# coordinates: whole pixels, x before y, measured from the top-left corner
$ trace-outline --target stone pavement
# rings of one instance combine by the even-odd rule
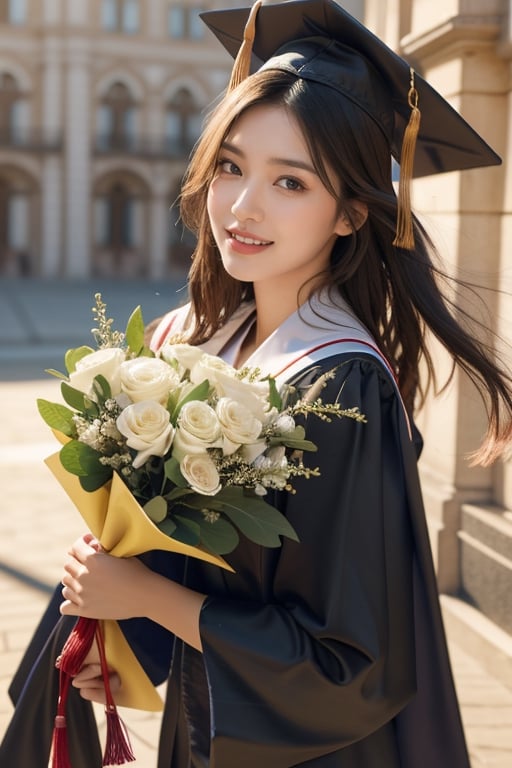
[[[83,330],[91,327],[90,316],[85,313],[82,328],[74,318],[75,327],[66,329],[67,318],[55,317],[62,289],[54,285],[39,286],[15,284],[10,288],[2,283],[0,301],[0,398],[2,417],[0,432],[0,740],[11,717],[12,707],[7,695],[8,684],[55,585],[59,580],[66,547],[85,530],[78,513],[43,463],[43,458],[56,450],[56,444],[37,411],[35,398],[58,399],[59,382],[41,372],[50,365],[60,368],[66,337],[74,344],[90,342]],[[448,638],[457,687],[472,760],[472,768],[512,768],[512,687],[507,676],[500,680],[487,672],[478,653],[470,654],[448,621]],[[155,768],[159,715],[123,709],[122,715],[129,729],[136,757],[135,768]],[[142,299],[133,297],[143,295],[148,307],[147,320],[165,309],[164,301],[157,302],[153,287],[133,285],[126,290],[128,310]],[[92,292],[88,284],[68,300],[68,312],[86,310],[91,303]],[[18,342],[9,346],[8,329],[3,322],[8,314],[13,338],[18,334]],[[37,331],[40,341],[36,345],[20,332]],[[30,768],[26,766],[0,766],[4,768]],[[103,297],[111,307],[106,289]],[[454,766],[434,766],[431,768],[458,768]],[[58,358],[50,363],[49,354]],[[100,727],[103,717],[98,709]]]

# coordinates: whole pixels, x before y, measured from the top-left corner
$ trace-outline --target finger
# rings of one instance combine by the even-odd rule
[[[106,694],[104,690],[100,690],[95,688],[81,688],[79,692],[80,696],[84,699],[92,702],[105,705],[106,703]]]
[[[83,538],[86,543],[96,551],[100,552],[104,551],[102,546],[100,542],[96,537],[89,533],[84,536]]]
[[[102,684],[101,669],[100,664],[91,663],[93,664],[85,664],[73,679],[72,684],[76,687],[81,687],[85,683],[94,687],[92,682],[95,680]]]
[[[69,549],[68,554],[80,562],[83,563],[87,557],[96,552],[96,549],[89,544],[88,541],[89,535],[86,534],[75,541]]]

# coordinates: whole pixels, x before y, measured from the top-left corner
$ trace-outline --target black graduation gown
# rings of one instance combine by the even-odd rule
[[[270,551],[245,541],[227,558],[236,571],[233,575],[193,559],[188,560],[185,582],[208,595],[200,619],[203,655],[183,646],[173,663],[159,755],[158,768],[187,768],[191,765],[215,768],[428,768],[468,768],[469,764],[447,652],[417,472],[417,451],[409,433],[403,407],[386,368],[372,354],[349,354],[326,359],[294,378],[304,392],[319,374],[338,365],[336,375],[321,394],[325,403],[339,399],[344,407],[358,405],[367,418],[365,425],[346,418],[329,423],[309,416],[306,435],[318,445],[318,452],[305,458],[321,470],[321,478],[295,480],[296,495],[281,491],[274,498],[299,534],[300,544],[285,539],[281,548]]]
[[[450,670],[416,466],[417,457],[400,400],[386,368],[372,354],[349,354],[326,359],[294,379],[305,390],[320,373],[340,363],[336,376],[321,394],[326,403],[339,397],[343,407],[358,405],[367,418],[366,425],[345,418],[327,423],[311,416],[307,423],[307,436],[318,445],[318,452],[305,458],[321,470],[321,478],[294,481],[297,494],[279,493],[272,499],[286,514],[300,536],[300,544],[285,539],[281,548],[269,551],[244,540],[228,558],[235,569],[234,575],[189,558],[184,582],[208,594],[201,616],[202,655],[177,642],[171,669],[157,768],[292,768],[468,768],[469,764]],[[149,657],[156,633],[154,625],[128,622],[122,627],[142,660]],[[163,658],[172,648],[171,636],[161,644]],[[13,763],[18,768],[35,768],[39,763]]]

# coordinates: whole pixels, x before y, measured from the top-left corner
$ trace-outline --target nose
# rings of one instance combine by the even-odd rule
[[[256,184],[250,183],[246,183],[243,188],[238,190],[238,194],[231,208],[231,212],[239,222],[250,221],[261,221],[263,217],[263,209],[261,192],[258,188]]]

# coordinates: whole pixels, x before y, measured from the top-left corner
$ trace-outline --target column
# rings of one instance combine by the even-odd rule
[[[85,277],[89,276],[90,260],[90,111],[89,55],[87,41],[81,38],[68,38],[66,84],[66,109],[65,122],[66,144],[65,177],[67,204],[66,217],[66,275],[70,277]]]
[[[168,181],[168,167],[163,165],[155,175],[156,179],[151,191],[152,196],[149,207],[150,236],[149,249],[149,278],[154,279],[166,278],[167,269],[167,248],[170,220],[167,191]]]
[[[50,152],[44,155],[41,182],[41,272],[44,277],[53,277],[59,275],[62,264],[62,214],[63,210],[62,185],[63,154]],[[60,40],[56,37],[49,37],[43,43],[42,108],[42,130],[47,138],[62,137],[62,57]],[[47,0],[45,10],[47,14],[58,9]]]

